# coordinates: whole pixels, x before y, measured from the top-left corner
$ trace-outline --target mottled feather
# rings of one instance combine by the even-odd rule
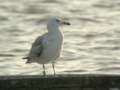
[[[25,63],[30,63],[31,56],[32,58],[35,57],[40,57],[43,51],[43,44],[42,43],[44,35],[47,35],[45,34],[43,35],[38,37],[32,45],[31,49],[29,53],[28,57],[24,57],[23,59],[27,59],[27,62]]]

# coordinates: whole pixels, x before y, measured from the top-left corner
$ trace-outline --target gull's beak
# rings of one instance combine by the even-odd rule
[[[62,24],[67,25],[72,25],[68,22],[62,22]]]

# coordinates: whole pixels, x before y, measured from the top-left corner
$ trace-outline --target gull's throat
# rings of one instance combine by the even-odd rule
[[[55,25],[51,26],[53,25],[48,25],[47,28],[49,35],[50,33],[54,34],[60,32],[59,27]]]

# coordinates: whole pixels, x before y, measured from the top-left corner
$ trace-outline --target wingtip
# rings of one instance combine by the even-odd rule
[[[25,64],[29,64],[30,62],[29,57],[24,57],[21,59],[27,59],[27,62],[26,60]]]
[[[21,59],[29,59],[29,57],[24,57]]]
[[[26,64],[30,64],[31,63],[29,59],[24,63]]]

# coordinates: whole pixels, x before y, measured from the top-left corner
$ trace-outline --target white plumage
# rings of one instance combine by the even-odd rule
[[[53,68],[54,72],[54,76],[55,74],[54,63],[55,61],[60,55],[62,49],[63,41],[63,35],[61,31],[59,29],[59,25],[63,24],[68,25],[70,25],[70,23],[66,22],[64,22],[55,18],[50,18],[48,21],[47,26],[48,32],[43,35],[38,37],[32,45],[31,49],[29,53],[28,57],[23,58],[23,59],[27,59],[27,62],[25,63],[31,63],[35,62],[41,64],[43,64],[43,69],[44,69],[43,73],[45,76],[45,68],[44,64],[51,63],[52,63]]]

